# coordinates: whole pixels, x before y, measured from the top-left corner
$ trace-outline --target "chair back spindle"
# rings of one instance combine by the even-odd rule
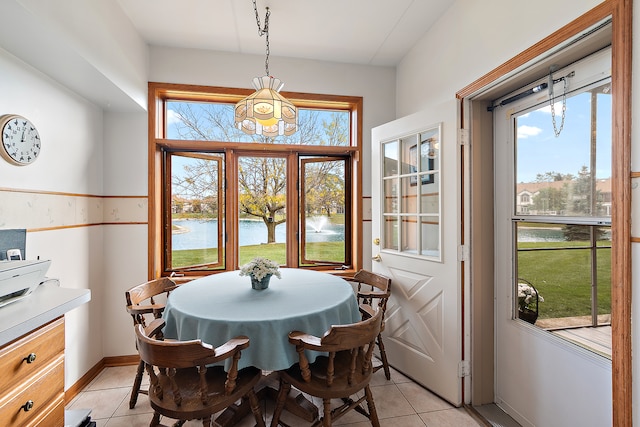
[[[294,331],[289,334],[289,342],[295,346],[299,357],[299,362],[290,368],[280,372],[280,388],[271,426],[276,427],[292,386],[303,392],[323,399],[324,413],[322,420],[318,420],[315,425],[331,426],[333,422],[352,409],[362,411],[371,421],[373,427],[380,427],[369,384],[373,371],[371,360],[376,341],[381,329],[383,311],[379,308],[361,304],[362,321],[346,325],[334,325],[320,338],[301,331]],[[310,363],[306,353],[308,350],[326,353],[326,355],[318,356],[314,362]],[[342,399],[342,404],[335,408],[331,403],[331,399]],[[351,398],[361,390],[365,391],[364,395],[355,400]],[[359,404],[366,400],[370,411],[365,411]]]
[[[135,328],[137,344],[140,356],[145,365],[150,381],[149,397],[151,406],[155,411],[151,426],[159,425],[160,415],[183,421],[202,418],[203,426],[210,425],[212,415],[226,408],[243,398],[248,397],[257,425],[261,427],[265,425],[254,388],[262,375],[261,371],[253,366],[237,370],[242,350],[249,348],[249,339],[245,336],[238,336],[215,348],[199,340],[179,341],[166,341],[153,338],[150,333],[164,325],[164,320],[159,318],[152,321],[146,328],[139,323]],[[230,358],[230,368],[225,372],[223,364]]]

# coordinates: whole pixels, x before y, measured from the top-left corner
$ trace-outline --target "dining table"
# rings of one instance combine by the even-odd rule
[[[281,277],[272,276],[268,288],[260,290],[252,289],[250,276],[241,276],[239,270],[220,273],[202,277],[180,285],[169,294],[163,314],[165,325],[163,333],[165,338],[183,340],[199,339],[215,347],[223,344],[231,338],[241,335],[249,336],[250,346],[242,352],[237,369],[252,365],[264,371],[266,375],[288,368],[299,361],[295,347],[288,340],[288,334],[296,329],[320,337],[333,325],[349,324],[362,320],[357,300],[351,284],[338,276],[309,269],[279,268]],[[299,397],[285,406],[289,411],[310,421],[317,415],[317,407]],[[271,384],[262,388],[272,398],[275,391]],[[310,363],[321,353],[307,352]],[[217,421],[224,425],[233,425],[222,420]]]
[[[288,342],[288,333],[295,330],[302,331],[321,337],[332,325],[355,323],[361,319],[357,301],[352,286],[342,278],[326,273],[305,269],[280,268],[281,279],[272,275],[268,289],[258,290],[252,288],[249,276],[241,276],[239,270],[215,274],[193,280],[178,287],[169,295],[163,315],[165,322],[164,336],[171,339],[186,340],[199,339],[215,347],[239,335],[247,335],[250,340],[250,347],[243,351],[238,368],[254,366],[266,371],[275,371],[289,368],[299,360],[293,345]],[[309,353],[310,362],[319,354]]]

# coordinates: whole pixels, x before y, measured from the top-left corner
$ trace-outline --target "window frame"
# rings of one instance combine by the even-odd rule
[[[207,141],[174,140],[166,138],[166,118],[165,107],[168,100],[235,103],[250,94],[251,90],[234,88],[149,82],[148,87],[149,106],[148,119],[148,184],[149,190],[148,217],[148,274],[150,278],[173,275],[165,264],[165,252],[164,225],[167,221],[167,211],[170,217],[170,201],[163,195],[171,193],[171,184],[163,174],[166,160],[163,152],[201,152],[205,151],[230,152],[268,152],[285,156],[295,150],[299,156],[330,155],[349,156],[351,185],[348,192],[351,206],[348,228],[351,236],[350,253],[351,265],[339,270],[334,266],[305,267],[348,275],[362,268],[362,169],[360,162],[362,155],[362,115],[363,97],[285,92],[281,93],[298,107],[350,111],[350,146],[325,146]],[[213,274],[238,268],[237,250],[226,252],[227,269],[212,271],[180,272],[178,276],[197,276]],[[298,161],[290,161],[288,166],[289,174],[288,188],[298,189]],[[237,216],[237,197],[230,192],[226,199],[227,217],[232,218]],[[296,240],[294,245],[287,245],[287,265],[292,265],[292,259],[299,260],[299,244]],[[237,181],[237,164],[227,164],[225,168],[225,179],[227,183]],[[234,248],[237,243],[237,230],[228,233],[227,247]],[[288,222],[288,234],[299,225]],[[288,200],[298,202],[293,192],[288,192]],[[299,205],[295,203],[295,217],[299,219]]]

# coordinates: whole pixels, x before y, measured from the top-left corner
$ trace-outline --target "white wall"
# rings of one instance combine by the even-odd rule
[[[30,119],[38,129],[42,142],[40,157],[30,166],[15,166],[0,160],[0,188],[5,189],[35,191],[35,193],[0,191],[0,228],[22,227],[13,218],[22,218],[25,224],[35,220],[44,229],[49,224],[70,224],[83,213],[75,211],[76,195],[98,195],[102,193],[103,121],[101,109],[72,93],[0,48],[0,93],[0,114],[20,114]],[[63,287],[91,289],[93,300],[69,313],[66,319],[66,338],[67,356],[65,368],[65,384],[68,388],[103,358],[103,349],[101,337],[103,233],[101,225],[75,228],[65,228],[27,233],[26,251],[28,259],[52,259],[52,264],[47,276],[59,278]],[[52,195],[59,203],[39,211],[41,195],[49,192],[63,193],[67,196]]]

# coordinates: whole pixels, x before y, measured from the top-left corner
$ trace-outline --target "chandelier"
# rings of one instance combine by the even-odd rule
[[[247,134],[252,135],[256,134],[271,137],[282,135],[290,136],[297,131],[297,109],[291,102],[278,93],[285,84],[269,74],[269,21],[270,11],[267,6],[263,29],[261,26],[256,4],[256,0],[253,0],[253,4],[258,28],[258,32],[260,36],[266,35],[266,46],[265,75],[261,77],[255,77],[252,84],[256,91],[240,101],[235,106],[235,126]]]

